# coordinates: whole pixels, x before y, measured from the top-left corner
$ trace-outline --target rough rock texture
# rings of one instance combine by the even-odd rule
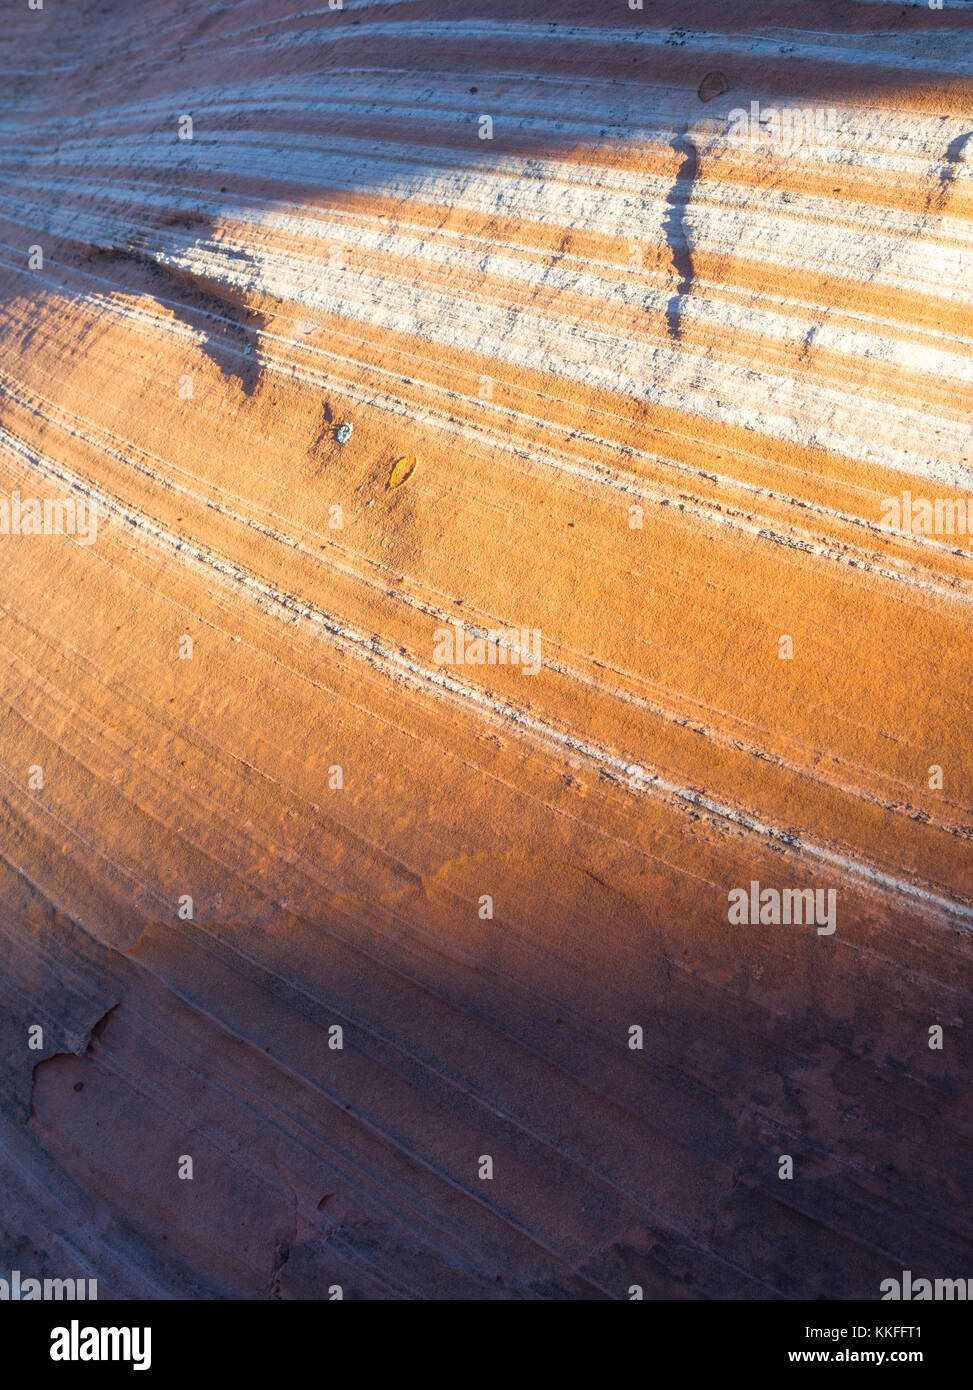
[[[973,13],[885,3],[546,3],[347,0],[341,11],[278,0],[66,5],[8,7],[0,40],[0,497],[95,499],[98,536],[0,535],[1,1272],[98,1277],[101,1297],[344,1297],[602,1298],[875,1297],[889,1275],[970,1275],[971,553],[967,536],[904,534],[882,524],[885,498],[973,499],[970,410],[973,393]],[[729,892],[750,886],[835,889],[837,928],[731,922]],[[540,630],[542,666],[441,663],[436,648],[455,619],[470,640],[486,629]],[[838,115],[786,148],[768,112],[799,105]],[[755,101],[759,134],[733,134]]]

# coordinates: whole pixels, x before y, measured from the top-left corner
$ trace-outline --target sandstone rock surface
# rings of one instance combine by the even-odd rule
[[[0,35],[0,497],[94,503],[97,535],[0,535],[0,908],[2,1088],[0,1258],[28,1272],[98,1277],[101,1297],[383,1298],[678,1298],[873,1297],[890,1274],[967,1275],[970,1231],[971,553],[967,535],[906,533],[882,523],[888,499],[972,499],[973,14],[881,3],[607,5],[349,1],[339,11],[278,1],[110,3],[10,11]],[[833,889],[837,928],[730,921],[730,891]],[[511,630],[540,641],[538,669],[476,639]],[[813,137],[786,140],[780,109],[811,110]]]

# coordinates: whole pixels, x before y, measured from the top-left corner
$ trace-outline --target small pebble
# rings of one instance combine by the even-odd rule
[[[728,81],[722,72],[714,71],[707,74],[700,83],[698,90],[699,100],[707,102],[724,93],[729,89]]]

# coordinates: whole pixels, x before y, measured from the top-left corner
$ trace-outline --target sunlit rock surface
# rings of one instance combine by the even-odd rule
[[[7,8],[0,38],[0,487],[10,532],[0,536],[1,1271],[98,1278],[100,1297],[373,1298],[670,1298],[877,1297],[884,1277],[969,1273],[972,548],[952,503],[972,499],[973,13],[887,3],[548,5],[347,0],[341,11],[260,0],[217,5],[112,4]],[[785,890],[820,890],[810,922],[750,922],[751,883],[768,919]],[[74,504],[74,534],[31,534],[45,498]]]

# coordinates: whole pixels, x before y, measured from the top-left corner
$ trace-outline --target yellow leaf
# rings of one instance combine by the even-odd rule
[[[388,487],[392,489],[400,486],[412,475],[417,463],[417,456],[406,456],[399,459],[394,466],[388,482]]]

